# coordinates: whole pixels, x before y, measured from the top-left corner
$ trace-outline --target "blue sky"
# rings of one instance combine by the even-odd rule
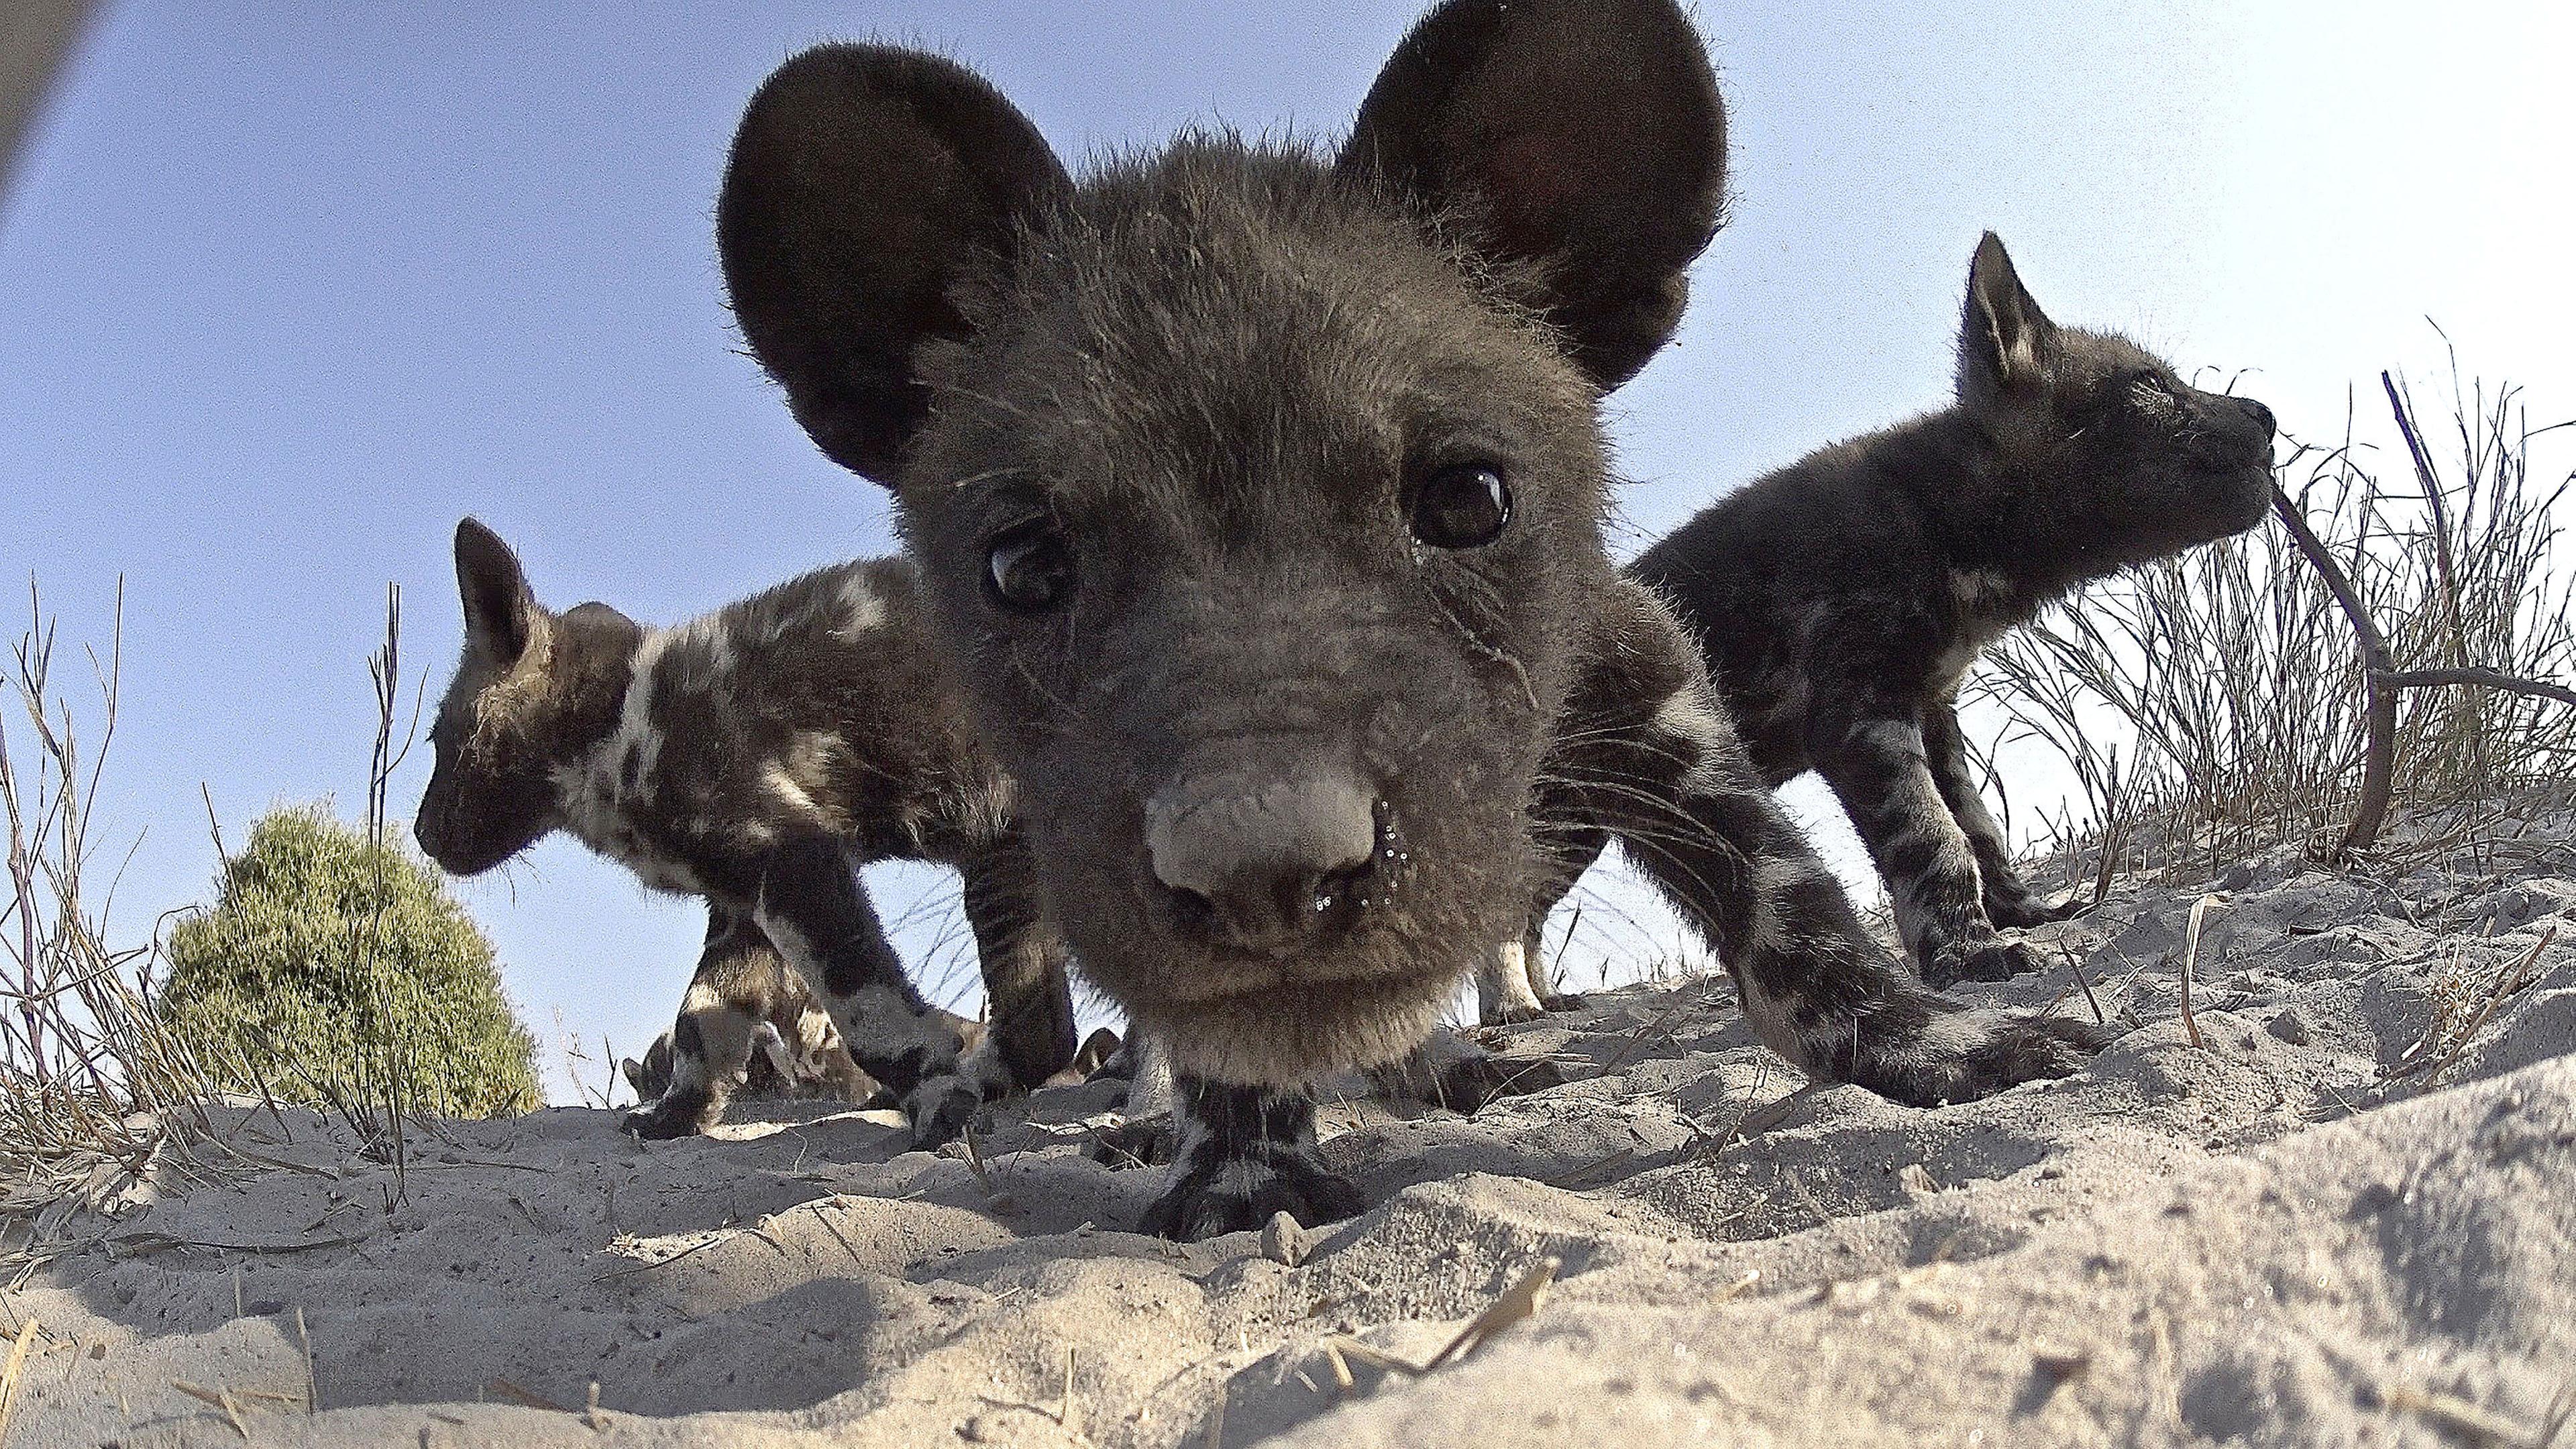
[[[741,104],[768,69],[803,42],[866,33],[925,40],[986,69],[1067,154],[1148,141],[1195,117],[1335,133],[1416,8],[1412,0],[1285,7],[1077,2],[386,6],[112,0],[67,69],[0,206],[0,583],[37,576],[69,639],[104,639],[115,580],[125,579],[127,702],[101,826],[137,848],[118,905],[129,933],[205,892],[212,870],[199,782],[234,835],[268,804],[330,794],[357,810],[373,713],[364,668],[388,579],[405,589],[407,664],[443,680],[458,634],[445,546],[455,517],[472,511],[516,541],[550,603],[602,597],[647,620],[674,621],[820,562],[891,549],[883,497],[815,455],[735,342],[722,306],[709,219],[723,148]],[[2346,386],[2387,365],[2437,377],[2440,321],[2473,371],[2526,384],[2539,423],[2576,414],[2576,284],[2564,259],[2576,214],[2576,94],[2556,74],[2576,36],[2567,6],[2466,0],[2438,12],[2401,4],[1775,3],[1702,7],[1733,110],[1734,220],[1701,266],[1683,339],[1615,401],[1634,547],[1722,489],[1821,443],[1941,402],[1964,263],[1982,227],[1998,229],[2052,316],[2127,329],[2183,366],[2236,373],[2298,433],[2340,433]],[[698,919],[558,839],[505,881],[465,885],[533,1022],[634,1046],[667,1023],[694,951]],[[424,750],[395,784],[406,812],[426,775]],[[897,912],[928,876],[885,882]]]

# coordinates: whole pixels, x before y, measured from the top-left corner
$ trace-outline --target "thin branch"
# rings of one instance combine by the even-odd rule
[[[2489,688],[2576,705],[2576,689],[2552,683],[2524,678],[2480,666],[2381,672],[2375,676],[2378,682],[2394,689],[2416,688],[2454,685]]]

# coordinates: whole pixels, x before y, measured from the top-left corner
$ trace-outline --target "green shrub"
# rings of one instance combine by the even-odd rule
[[[406,1113],[481,1118],[530,1110],[539,1104],[533,1038],[502,989],[491,946],[431,868],[393,844],[379,850],[321,806],[279,808],[256,822],[245,849],[221,863],[215,902],[174,927],[166,950],[171,970],[158,1002],[167,1027],[194,1050],[217,1085],[243,1092],[261,1091],[315,1106],[385,1099],[392,1079]]]

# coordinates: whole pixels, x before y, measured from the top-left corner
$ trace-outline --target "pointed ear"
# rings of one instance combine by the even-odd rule
[[[966,266],[1009,247],[1019,218],[1043,195],[1066,181],[1064,169],[1032,124],[978,75],[943,58],[875,45],[831,45],[809,50],[786,63],[755,93],[735,137],[718,206],[718,246],[733,309],[751,350],[785,390],[795,417],[827,455],[852,470],[889,485],[928,405],[913,363],[921,343],[965,330],[950,291]]]
[[[1973,380],[1996,386],[2019,387],[2036,383],[2045,373],[2054,350],[2055,327],[2022,284],[2002,243],[1993,232],[1984,233],[1972,262],[1961,336],[1962,386]]]
[[[516,665],[527,652],[539,626],[540,611],[513,551],[496,533],[469,516],[459,522],[455,536],[455,562],[468,643],[505,668]]]
[[[1345,170],[1369,172],[1442,210],[1474,217],[1496,259],[1541,267],[1543,310],[1569,339],[1572,357],[1606,391],[1631,377],[1676,330],[1687,296],[1686,267],[1709,243],[1722,219],[1726,146],[1723,107],[1702,40],[1671,0],[1449,0],[1423,19],[1393,55],[1370,90],[1340,161]]]

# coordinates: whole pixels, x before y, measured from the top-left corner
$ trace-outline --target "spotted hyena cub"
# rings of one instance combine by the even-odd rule
[[[727,941],[711,940],[683,999],[682,1016],[696,1017],[720,1007],[751,1026],[746,1073],[732,1094],[735,1099],[837,1099],[860,1104],[875,1099],[875,1085],[849,1055],[827,1013],[799,977],[755,931],[734,930]],[[641,1057],[620,1062],[620,1073],[642,1102],[658,1101],[670,1091],[679,1062],[676,1027],[660,1034]],[[703,1031],[685,1069],[698,1079],[708,1075]]]
[[[2046,905],[2021,879],[1968,771],[1954,701],[1961,679],[1987,644],[2084,581],[2254,527],[2268,509],[2273,417],[2261,403],[2189,387],[2162,361],[2122,336],[2054,325],[2021,283],[2002,244],[1988,233],[1971,262],[1953,406],[1818,452],[1721,499],[1641,556],[1630,574],[1669,602],[1699,640],[1757,770],[1774,785],[1812,767],[1834,788],[1888,884],[1902,937],[1930,982],[2001,979],[2039,966],[2029,947],[1995,931],[2063,918],[2073,907]]]
[[[1962,1004],[1927,990],[1877,946],[1746,757],[1687,637],[1651,592],[1621,579],[1602,542],[1610,476],[1601,403],[1670,337],[1722,202],[1723,112],[1701,41],[1671,0],[1450,0],[1425,17],[1387,64],[1338,150],[1204,131],[1070,175],[1031,123],[976,74],[939,56],[875,45],[827,45],[791,59],[754,97],[735,140],[718,214],[723,271],[746,339],[825,452],[889,486],[931,610],[1017,796],[1051,903],[1086,972],[1172,1053],[1183,1149],[1145,1227],[1189,1239],[1255,1225],[1282,1209],[1310,1222],[1356,1212],[1361,1195],[1317,1155],[1310,1083],[1407,1054],[1491,941],[1518,940],[1564,829],[1615,832],[1721,954],[1763,1039],[1807,1071],[1924,1104],[2074,1070],[2091,1036],[2071,1022]]]
[[[538,604],[514,555],[495,534],[469,518],[456,531],[456,562],[466,621],[466,652],[432,729],[437,761],[415,827],[425,852],[459,875],[491,869],[558,827],[633,870],[648,887],[703,897],[711,916],[704,956],[674,1028],[669,1089],[627,1118],[627,1129],[652,1138],[687,1134],[717,1120],[772,1006],[758,986],[769,957],[785,960],[822,1005],[854,1063],[898,1100],[920,1146],[954,1138],[986,1096],[1043,1082],[1073,1057],[1073,1026],[1063,942],[1041,913],[1025,841],[1009,819],[1009,786],[964,719],[940,649],[923,628],[915,571],[900,559],[824,568],[677,628],[649,628],[598,602],[555,614]],[[860,864],[899,857],[955,864],[991,1005],[991,1034],[971,1053],[950,1018],[923,1003],[886,938],[855,871]]]

